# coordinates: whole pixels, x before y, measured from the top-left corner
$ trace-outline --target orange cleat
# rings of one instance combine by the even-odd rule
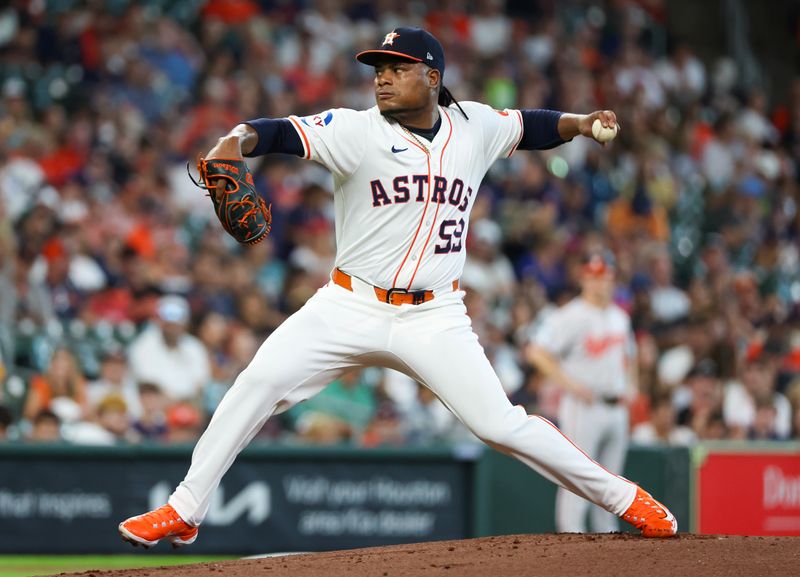
[[[662,504],[653,498],[648,492],[637,486],[636,494],[633,502],[621,517],[621,518],[641,531],[641,536],[655,538],[673,537],[677,532],[677,521],[672,513]]]
[[[118,529],[123,540],[128,542],[135,546],[142,545],[145,549],[154,546],[161,540],[167,538],[175,548],[193,543],[196,539],[198,534],[198,528],[187,524],[177,513],[172,506],[168,504],[144,514],[132,517],[120,523]]]

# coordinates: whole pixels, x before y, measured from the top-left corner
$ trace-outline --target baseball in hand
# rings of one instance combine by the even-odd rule
[[[612,140],[616,137],[618,129],[618,125],[615,124],[613,128],[603,127],[600,118],[594,120],[592,127],[592,134],[595,139],[596,140],[601,143],[605,143]]]

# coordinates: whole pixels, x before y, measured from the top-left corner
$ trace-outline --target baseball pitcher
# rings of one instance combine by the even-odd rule
[[[249,191],[242,199],[237,196],[252,180],[241,157],[285,152],[318,162],[333,172],[337,253],[330,281],[264,342],[247,368],[237,377],[196,446],[187,475],[163,507],[123,521],[118,528],[124,540],[148,547],[165,538],[177,546],[195,542],[212,494],[233,461],[270,416],[312,396],[346,371],[370,365],[396,369],[430,388],[473,433],[489,445],[524,462],[550,480],[634,524],[646,537],[674,536],[678,525],[670,512],[637,485],[606,470],[580,450],[551,423],[510,404],[472,329],[458,282],[464,263],[470,212],[483,176],[495,160],[521,150],[550,149],[579,135],[591,138],[595,119],[607,129],[617,127],[612,110],[580,115],[544,110],[496,110],[475,102],[457,102],[442,83],[446,63],[441,43],[426,30],[400,27],[385,35],[379,48],[357,54],[357,60],[374,68],[376,106],[364,111],[336,109],[305,117],[251,120],[237,126],[201,160],[201,173],[225,227],[243,242],[254,243],[269,226],[269,208]]]

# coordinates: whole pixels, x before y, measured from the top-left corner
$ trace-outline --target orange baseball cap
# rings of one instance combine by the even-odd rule
[[[607,273],[615,271],[615,259],[611,251],[606,250],[592,252],[586,255],[583,260],[581,269],[582,273],[591,276],[601,276]]]

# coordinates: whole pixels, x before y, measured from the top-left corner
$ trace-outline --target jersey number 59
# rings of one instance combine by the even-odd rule
[[[465,225],[464,219],[457,220],[444,220],[441,224],[439,231],[440,239],[445,243],[440,243],[435,246],[435,254],[455,253],[460,252],[462,247],[462,237]]]

